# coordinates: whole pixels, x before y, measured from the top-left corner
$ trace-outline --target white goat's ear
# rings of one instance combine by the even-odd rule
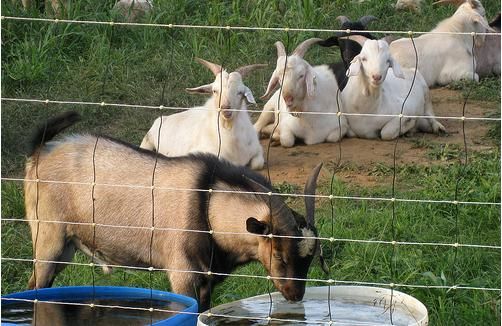
[[[248,103],[256,104],[256,102],[253,95],[251,90],[247,87],[244,87],[244,91],[243,95],[244,95]]]
[[[279,83],[279,79],[278,75],[277,70],[274,70],[274,71],[268,85],[266,92],[262,97],[261,95],[261,99],[265,99],[269,97],[278,85]]]
[[[487,32],[496,32],[488,23],[482,16],[478,15],[473,15],[472,19],[473,21],[474,22],[479,24],[485,28]]]
[[[189,93],[194,94],[211,94],[212,92],[212,84],[206,84],[208,85],[203,85],[198,87],[192,88],[188,88],[184,89]]]
[[[347,72],[346,71],[346,76],[348,77],[355,76],[359,74],[361,68],[361,64],[360,59],[358,54],[351,62],[351,63]]]
[[[403,73],[399,64],[394,58],[390,57],[390,67],[392,67],[394,76],[401,79],[404,79],[405,77]]]
[[[315,76],[312,70],[312,68],[308,67],[305,75],[305,79],[307,95],[308,97],[312,97],[314,95],[315,89]]]

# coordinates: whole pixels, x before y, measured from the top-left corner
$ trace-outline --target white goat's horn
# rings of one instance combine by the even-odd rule
[[[276,41],[275,44],[277,51],[277,57],[286,56],[286,52],[284,44],[280,41]]]
[[[222,66],[210,62],[200,58],[195,58],[195,60],[208,68],[216,76],[223,71],[223,70]]]
[[[303,58],[303,57],[310,46],[321,41],[323,41],[323,39],[317,38],[312,38],[308,39],[299,44],[295,50],[293,51],[292,55],[296,55]]]
[[[235,71],[236,72],[240,73],[240,74],[243,78],[248,74],[253,71],[257,69],[266,67],[269,65],[267,64],[251,64],[253,65],[248,65],[237,68]]]
[[[457,7],[464,3],[466,1],[464,0],[440,0],[435,2],[431,5],[437,5],[452,4],[457,6]]]
[[[347,22],[350,22],[350,19],[346,16],[344,16],[340,15],[342,16],[337,16],[336,19],[337,20],[341,23],[339,24],[343,24],[342,25]]]

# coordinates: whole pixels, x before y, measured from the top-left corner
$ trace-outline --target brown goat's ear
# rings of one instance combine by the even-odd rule
[[[249,217],[246,221],[246,230],[251,233],[256,234],[263,235],[267,235],[269,232],[269,227],[267,223],[263,222],[260,221],[253,217]]]

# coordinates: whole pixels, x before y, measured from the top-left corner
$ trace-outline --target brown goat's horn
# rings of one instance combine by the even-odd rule
[[[309,228],[315,227],[314,215],[315,207],[315,199],[313,196],[315,195],[317,184],[317,179],[323,164],[319,163],[312,171],[307,181],[305,186],[304,193],[306,196],[304,200],[306,209],[306,221]]]
[[[452,4],[457,6],[457,7],[464,3],[466,1],[464,0],[440,0],[435,2],[431,5],[437,5]]]
[[[253,71],[257,69],[266,67],[269,65],[267,64],[253,64],[251,65],[243,66],[236,69],[235,72],[238,72],[243,78],[248,74]]]
[[[378,20],[378,18],[374,16],[370,15],[368,15],[361,17],[359,20],[361,24],[365,27],[367,27],[368,24],[373,21]]]
[[[276,46],[277,52],[277,56],[279,57],[288,55],[286,53],[286,52],[284,44],[280,41],[276,41],[274,45]]]
[[[222,66],[210,62],[200,58],[195,58],[195,60],[208,68],[216,76],[223,71],[223,70]]]
[[[312,38],[308,39],[299,44],[295,50],[293,51],[292,55],[296,55],[303,58],[303,57],[310,46],[321,41],[323,41],[323,39],[317,38]]]
[[[346,16],[344,16],[340,15],[342,16],[337,16],[336,19],[338,21],[343,25],[345,23],[350,22],[350,19]]]

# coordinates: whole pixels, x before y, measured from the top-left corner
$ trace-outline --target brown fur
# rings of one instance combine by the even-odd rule
[[[76,248],[81,249],[88,255],[94,254],[97,262],[129,266],[150,267],[150,229],[138,229],[96,226],[94,234],[92,225],[79,225],[48,223],[42,221],[93,222],[92,189],[93,175],[93,151],[97,140],[95,155],[94,222],[100,224],[150,228],[152,224],[152,198],[150,189],[155,161],[155,155],[112,139],[88,135],[76,135],[35,149],[26,166],[26,180],[40,179],[40,183],[25,181],[26,219],[39,221],[30,223],[35,259],[53,261],[71,261]],[[216,190],[253,191],[246,179],[263,180],[249,171],[218,160],[211,156],[199,155],[167,159],[160,154],[155,172],[154,211],[154,228],[170,228],[200,230],[209,230],[205,210],[208,197],[206,192],[176,191],[162,188],[196,189],[204,187],[215,163],[222,167],[215,170],[215,183],[209,186]],[[270,240],[256,235],[234,235],[214,234],[215,255],[212,272],[229,273],[237,266],[252,260],[260,260],[272,276],[305,278],[312,256],[298,258],[298,239],[273,239],[274,256],[290,262],[289,266],[282,266],[278,258],[269,266]],[[256,195],[212,192],[209,203],[209,220],[214,232],[246,232],[246,222],[251,216],[271,227],[275,234],[301,236],[299,226],[290,209],[284,206],[271,222],[267,197]],[[156,268],[189,271],[209,271],[210,236],[205,233],[160,230],[156,229],[153,236],[151,265]],[[223,279],[195,273],[167,272],[173,292],[198,297],[201,311],[209,306],[209,288]],[[50,286],[58,273],[64,268],[64,264],[37,262],[29,284],[30,289]],[[291,281],[273,281],[277,288],[290,300],[298,300],[303,297],[305,282]],[[84,184],[48,183],[43,180],[50,181],[86,183]],[[275,199],[283,204],[282,199]]]

